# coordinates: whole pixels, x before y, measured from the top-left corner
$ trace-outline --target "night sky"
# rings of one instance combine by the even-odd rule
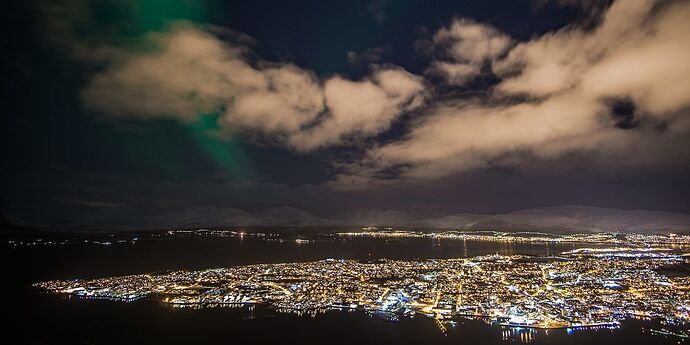
[[[10,222],[55,225],[105,214],[114,223],[163,212],[209,208],[234,208],[252,212],[288,205],[325,217],[345,219],[363,210],[395,210],[426,217],[462,212],[495,213],[544,206],[569,205],[690,212],[690,2],[641,0],[597,1],[532,1],[522,0],[440,1],[371,0],[367,1],[242,1],[140,0],[58,1],[12,1],[3,18],[2,213]]]

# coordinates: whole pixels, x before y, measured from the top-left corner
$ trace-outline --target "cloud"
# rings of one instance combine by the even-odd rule
[[[632,164],[653,164],[688,156],[670,149],[686,142],[689,133],[690,83],[690,23],[686,20],[690,15],[690,4],[686,2],[664,4],[653,1],[619,0],[608,9],[599,25],[591,30],[569,27],[517,44],[502,57],[499,52],[508,44],[489,44],[481,40],[469,40],[456,49],[450,49],[458,61],[491,61],[493,70],[501,80],[486,95],[471,99],[446,98],[432,101],[422,117],[411,124],[409,132],[398,140],[371,147],[362,159],[345,166],[331,183],[336,188],[351,189],[378,184],[388,184],[405,180],[428,180],[463,171],[494,166],[513,166],[528,169],[533,160],[558,162],[575,153],[582,154],[605,166],[628,166]],[[617,101],[630,102],[629,126],[621,126],[612,106]],[[464,25],[457,22],[449,28],[443,28],[434,36],[445,37],[463,31]],[[482,32],[480,24],[472,24],[477,32]]]
[[[416,108],[422,105],[424,101],[424,85],[421,78],[398,68],[386,68],[375,71],[371,77],[360,81],[350,81],[337,76],[325,81],[325,101],[329,111],[327,116],[315,126],[290,138],[291,145],[302,150],[310,150],[323,146],[341,143],[346,137],[365,137],[374,135],[388,129],[394,120],[402,113]]]
[[[501,92],[539,97],[566,92],[577,92],[582,89],[582,99],[597,100],[612,98],[630,97],[638,107],[649,116],[667,117],[687,107],[690,102],[690,46],[684,43],[690,39],[690,26],[684,18],[690,14],[690,6],[686,3],[675,3],[657,10],[658,2],[649,0],[639,1],[616,1],[604,16],[601,24],[591,32],[580,30],[566,29],[517,46],[505,58],[495,64],[495,71],[505,79],[496,87]]]
[[[219,123],[223,130],[237,135],[270,137],[271,141],[279,142],[301,152],[346,143],[348,138],[373,136],[387,129],[400,114],[423,104],[424,90],[423,80],[397,67],[375,67],[371,76],[355,82],[336,75],[321,81],[311,72],[288,63],[272,63],[251,58],[248,46],[229,43],[198,27],[178,24],[168,32],[151,34],[149,38],[158,49],[144,54],[131,53],[127,58],[115,62],[91,78],[82,93],[85,106],[92,110],[114,116],[124,116],[144,119],[167,118],[193,123],[201,114],[222,113]]]
[[[428,73],[441,76],[448,83],[454,85],[461,85],[480,75],[487,64],[495,60],[506,51],[511,43],[511,39],[491,26],[475,22],[469,19],[455,18],[450,25],[439,30],[433,36],[431,46],[435,53],[436,57],[429,68]]]
[[[300,130],[302,126],[315,120],[316,116],[324,110],[324,95],[320,84],[312,74],[291,65],[284,65],[274,68],[270,68],[262,71],[266,82],[261,87],[236,95],[234,100],[229,103],[224,120],[226,125],[235,130],[251,130],[262,131],[266,133],[293,133]]]
[[[654,37],[648,37],[651,26],[646,22],[655,1],[634,1],[622,0],[614,3],[604,16],[600,25],[590,31],[571,26],[553,33],[548,33],[534,40],[519,44],[510,51],[507,57],[493,64],[494,71],[504,79],[498,86],[498,90],[510,93],[521,93],[536,96],[543,96],[572,87],[579,82],[579,76],[608,55],[619,50],[621,45],[631,42],[638,44]]]
[[[582,76],[582,87],[594,96],[614,97],[620,95],[629,95],[636,104],[651,115],[666,118],[673,115],[677,111],[686,109],[690,102],[690,44],[690,25],[687,20],[690,13],[690,6],[686,3],[670,7],[662,11],[659,19],[654,22],[649,31],[642,34],[630,34],[631,38],[622,38],[619,46],[610,51]],[[625,21],[624,17],[618,20]]]
[[[157,48],[155,52],[146,54],[133,53],[121,61],[113,61],[111,65],[91,78],[82,92],[82,98],[87,108],[113,116],[125,116],[141,118],[170,118],[193,122],[200,113],[208,113],[220,110],[227,100],[239,95],[268,88],[268,81],[265,75],[245,62],[243,47],[236,47],[223,44],[213,36],[189,25],[176,26],[168,33],[159,33],[150,35],[150,39]]]

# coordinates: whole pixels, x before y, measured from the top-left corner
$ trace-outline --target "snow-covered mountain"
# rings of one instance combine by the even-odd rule
[[[587,231],[662,232],[690,231],[690,214],[643,210],[628,210],[579,206],[563,206],[528,209],[502,214],[491,214],[487,215],[462,213],[433,218],[418,218],[402,211],[386,210],[380,211],[374,210],[360,211],[344,220],[328,219],[322,218],[299,208],[289,207],[270,208],[253,213],[238,209],[225,207],[198,207],[185,210],[147,209],[124,206],[100,208],[95,212],[68,214],[58,218],[35,221],[9,219],[16,225],[70,229],[117,230],[133,230],[235,226],[254,227],[304,227],[369,226],[373,225],[438,229],[486,229],[511,231],[524,230]]]
[[[343,225],[343,221],[321,218],[303,210],[291,207],[282,207],[266,209],[259,212],[253,213],[234,208],[220,207],[198,207],[185,210],[149,209],[145,210],[125,206],[104,208],[85,214],[78,214],[66,215],[61,218],[38,222],[13,219],[9,220],[14,224],[35,227],[44,227],[70,229],[99,230],[145,230],[179,228],[191,228],[233,226],[256,227],[271,226],[296,227],[331,226]]]
[[[496,229],[507,230],[549,230],[582,231],[615,231],[638,232],[659,232],[690,231],[690,214],[643,210],[627,210],[581,206],[561,206],[557,207],[546,207],[522,210],[504,214],[488,215],[460,214],[437,218],[419,220],[415,225],[427,225],[434,228]]]
[[[417,220],[413,216],[405,212],[392,210],[368,210],[364,211],[358,211],[353,216],[346,220],[346,223],[354,225],[360,225],[364,226],[375,225],[379,225],[400,226],[412,224]]]
[[[286,206],[284,207],[270,208],[257,213],[256,216],[268,226],[272,225],[297,227],[328,226],[344,225],[343,221],[321,218],[301,209]]]

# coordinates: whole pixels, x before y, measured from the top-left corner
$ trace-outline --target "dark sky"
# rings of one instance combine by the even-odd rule
[[[3,34],[2,213],[11,221],[58,225],[107,211],[114,221],[127,222],[128,212],[148,213],[209,207],[234,208],[251,211],[280,206],[298,207],[324,217],[345,218],[361,210],[398,210],[426,216],[461,212],[494,213],[534,207],[575,204],[605,207],[690,212],[690,139],[690,26],[686,20],[690,5],[682,1],[620,0],[613,3],[593,1],[414,1],[392,0],[350,1],[189,1],[183,0],[77,1],[15,1],[5,13]]]

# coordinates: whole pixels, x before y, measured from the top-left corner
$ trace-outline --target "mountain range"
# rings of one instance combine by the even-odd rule
[[[419,227],[444,228],[516,230],[550,230],[573,231],[611,231],[634,232],[673,232],[690,230],[690,215],[687,214],[645,210],[628,210],[582,206],[559,206],[528,209],[502,214],[487,215],[467,214],[457,214],[438,218],[424,219],[415,223]]]
[[[690,231],[690,214],[643,210],[628,210],[582,206],[558,206],[528,209],[502,214],[480,214],[462,213],[433,218],[416,217],[406,212],[391,210],[375,210],[361,211],[346,219],[330,219],[322,218],[299,208],[289,207],[271,208],[255,212],[249,212],[235,208],[217,207],[199,207],[186,210],[162,210],[155,212],[136,210],[126,207],[110,207],[86,214],[75,214],[68,217],[38,222],[18,219],[9,219],[16,225],[62,229],[129,230],[238,226],[247,227],[335,227],[358,226],[390,226],[410,228],[433,229],[503,230],[508,231],[531,230],[579,231],[668,232]]]

